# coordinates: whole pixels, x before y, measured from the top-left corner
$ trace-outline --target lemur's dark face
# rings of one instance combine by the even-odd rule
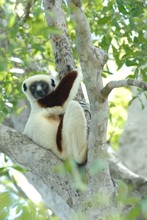
[[[50,91],[48,83],[44,81],[37,81],[33,83],[32,83],[29,88],[31,93],[35,99],[39,100],[40,99],[45,97]]]
[[[41,99],[45,97],[55,89],[56,85],[55,80],[49,76],[47,75],[35,75],[28,78],[23,82],[22,86],[22,90],[25,94],[29,100],[30,101],[37,100]]]

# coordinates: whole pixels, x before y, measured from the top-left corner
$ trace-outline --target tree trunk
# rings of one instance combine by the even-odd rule
[[[97,49],[92,45],[90,28],[84,13],[79,6],[81,5],[80,1],[73,2],[69,2],[71,10],[74,6],[74,12],[72,15],[76,25],[77,42],[78,54],[81,64],[85,82],[87,87],[91,106],[91,112],[92,114],[90,131],[88,143],[89,143],[89,149],[87,165],[83,169],[85,173],[87,188],[85,191],[77,191],[73,184],[77,184],[75,180],[81,169],[74,168],[74,173],[70,174],[66,172],[62,175],[54,171],[59,167],[64,167],[63,163],[59,160],[50,152],[45,149],[40,148],[21,135],[3,126],[0,127],[1,140],[3,140],[0,147],[2,151],[15,161],[28,169],[30,171],[27,175],[33,184],[38,190],[42,194],[43,198],[53,211],[62,219],[68,219],[68,213],[71,216],[74,212],[83,214],[85,219],[103,219],[109,216],[113,216],[115,212],[114,204],[112,200],[114,189],[111,179],[108,166],[105,146],[106,140],[108,106],[107,99],[104,101],[99,101],[100,92],[103,87],[101,74],[103,67],[107,60],[107,55],[101,50]],[[59,75],[60,78],[76,67],[67,33],[65,18],[61,6],[62,0],[52,0],[50,1],[44,0],[45,13],[48,25],[56,27],[63,31],[61,34],[50,36]],[[58,201],[62,202],[61,210],[54,208],[58,206]],[[81,32],[81,25],[85,25],[84,31]],[[50,200],[55,196],[57,199],[54,201]],[[83,98],[82,92],[80,93],[81,100]],[[100,201],[102,197],[105,202]],[[85,39],[83,43],[81,39]]]
[[[113,82],[103,87],[102,76],[102,71],[104,66],[107,61],[107,54],[102,50],[93,46],[92,44],[90,27],[81,6],[82,5],[80,0],[69,0],[67,2],[70,9],[73,20],[75,23],[77,53],[79,58],[84,77],[84,81],[86,85],[90,102],[91,112],[91,118],[90,131],[88,139],[88,158],[87,163],[83,168],[79,168],[71,166],[71,172],[67,172],[64,163],[57,158],[49,151],[38,146],[23,135],[18,133],[15,131],[2,125],[0,127],[0,150],[7,155],[14,161],[28,169],[30,171],[26,174],[31,182],[41,194],[46,203],[61,220],[70,219],[73,215],[75,219],[80,219],[79,213],[82,215],[84,220],[106,219],[116,217],[118,211],[115,206],[115,188],[110,175],[108,163],[108,159],[106,145],[106,139],[108,112],[108,96],[112,89],[119,86],[134,84],[134,82],[129,80],[125,80],[121,83],[117,82]],[[60,78],[76,67],[67,33],[67,29],[64,14],[61,6],[62,0],[44,0],[44,5],[46,17],[48,25],[56,27],[62,30],[61,34],[50,36],[56,63]],[[77,185],[77,178],[79,181],[80,172],[82,172],[84,176],[84,182],[82,190]],[[135,81],[136,85],[142,86],[146,90],[147,86],[146,84]],[[84,99],[81,90],[79,94],[80,99]],[[62,172],[59,172],[59,167]],[[75,212],[77,215],[75,218]]]
[[[147,137],[146,133],[147,129],[147,101],[145,96],[143,93],[139,94],[137,90],[133,89],[132,91],[133,95],[138,97],[133,101],[129,107],[128,112],[128,117],[124,130],[124,132],[121,138],[120,143],[120,147],[119,154],[122,159],[129,169],[140,175],[147,177],[147,159],[146,161],[147,155]]]

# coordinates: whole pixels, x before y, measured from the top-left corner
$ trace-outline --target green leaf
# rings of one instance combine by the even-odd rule
[[[13,202],[13,201],[11,197],[11,193],[9,191],[5,191],[7,192],[0,193],[0,210],[3,210],[6,206],[7,208],[7,213],[8,211],[8,207],[12,206]]]
[[[0,219],[2,220],[6,220],[8,216],[8,212],[5,206],[5,209],[0,210]]]
[[[141,202],[141,209],[144,217],[147,218],[147,199],[143,199]]]
[[[10,37],[13,39],[15,39],[16,36],[19,32],[19,27],[20,26],[16,25],[12,27],[9,33],[10,33]],[[13,52],[14,48],[14,46],[16,43],[16,41],[14,41],[12,45],[9,46],[9,51]]]
[[[44,37],[48,37],[49,34],[56,35],[62,34],[64,32],[62,30],[58,28],[53,26],[48,26],[50,27],[46,27],[42,28],[42,32],[44,36]]]
[[[14,164],[13,163],[12,168],[18,171],[23,172],[23,173],[28,172],[28,170],[22,167],[21,168],[18,164]]]
[[[126,215],[126,219],[131,220],[139,219],[137,217],[141,216],[140,215],[141,210],[139,205],[136,206],[130,210],[128,214]]]
[[[24,220],[22,219],[26,220],[27,219],[32,220],[36,219],[36,212],[34,204],[30,201],[28,199],[27,204],[26,203],[22,210],[21,219]]]
[[[46,51],[45,50],[40,44],[32,44],[32,48],[36,49],[42,52]]]
[[[127,78],[133,79],[137,79],[138,77],[139,72],[139,68],[137,67],[135,70],[134,74],[128,75]]]
[[[136,78],[137,79],[139,74],[139,70],[138,66],[135,70],[134,74],[134,78]]]
[[[15,18],[14,14],[11,14],[9,18],[8,24],[8,28],[12,28],[14,26],[15,22]]]
[[[125,202],[126,205],[136,205],[138,202],[138,198],[134,196],[135,197],[131,196],[133,197],[128,197],[126,201]]]
[[[132,16],[135,17],[140,16],[143,12],[144,7],[143,2],[144,1],[136,1],[133,5],[131,11]]]
[[[137,64],[136,59],[131,59],[133,60],[127,59],[125,63],[127,64],[125,65],[129,67],[130,66],[137,66]]]
[[[116,0],[116,3],[117,1],[119,11],[124,14],[128,14],[128,12],[126,10],[125,6],[123,5],[125,5],[123,1],[121,0]]]
[[[128,105],[130,106],[135,99],[137,99],[137,96],[133,96],[133,98],[129,101]]]
[[[6,70],[7,69],[8,61],[4,58],[3,58],[1,54],[0,59],[0,71],[2,72]],[[2,74],[2,73],[1,72],[1,74]],[[0,75],[0,77],[1,77],[1,76]]]
[[[111,19],[110,16],[104,16],[104,17],[99,19],[99,23],[102,25],[107,24],[110,20]]]
[[[6,167],[2,167],[1,169],[0,167],[0,176],[3,176],[8,174],[8,169]]]
[[[118,197],[117,197],[119,202],[125,202],[128,196],[128,187],[123,181],[119,181],[118,184]]]
[[[138,95],[138,99],[141,105],[142,111],[145,107],[145,105],[140,97]]]
[[[147,82],[147,68],[143,69],[141,69],[141,74],[143,81]]]
[[[100,45],[105,51],[108,51],[111,44],[112,38],[110,35],[111,34],[107,34],[103,36],[102,41]]]

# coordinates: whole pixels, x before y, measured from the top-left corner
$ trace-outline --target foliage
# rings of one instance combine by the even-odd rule
[[[24,192],[19,184],[19,181],[16,181],[15,177],[16,175],[18,179],[20,179],[22,175],[20,173],[28,172],[16,164],[11,164],[10,160],[8,160],[6,156],[5,159],[5,163],[3,160],[3,155],[2,154],[0,158],[3,163],[3,167],[0,168],[0,201],[0,220],[12,219],[19,220],[27,220],[25,219],[34,220],[57,220],[57,218],[53,216],[49,215],[48,211],[47,210],[41,201],[37,203],[34,204],[27,196],[28,195]],[[23,186],[26,185],[27,187],[27,182],[24,182],[24,178],[23,181]]]
[[[43,73],[48,73],[50,69],[54,66],[51,45],[48,38],[49,33],[59,33],[51,27],[47,27],[43,11],[41,7],[39,2],[35,2],[32,4],[30,16],[26,19],[25,14],[26,1],[19,1],[19,5],[17,1],[1,1],[0,2],[1,9],[0,7],[0,64],[0,107],[1,105],[0,114],[0,122],[3,117],[13,112],[16,108],[17,102],[22,98],[22,94],[20,93],[21,83],[23,79],[26,74]]]
[[[127,119],[127,112],[126,110],[131,99],[131,93],[129,89],[121,88],[117,89],[114,90],[113,95],[112,99],[109,103],[109,107],[110,109],[109,113],[108,130],[108,140],[111,144],[115,150],[118,149],[119,145],[119,139],[123,131],[126,119]],[[119,93],[118,91],[119,89]]]
[[[145,2],[142,0],[112,0],[108,1],[98,0],[100,1],[95,0],[93,1],[83,1],[87,17],[89,21],[92,33],[93,39],[93,43],[97,46],[101,47],[109,53],[109,59],[115,60],[117,70],[121,70],[124,66],[128,67],[132,67],[133,73],[131,71],[129,77],[135,79],[137,79],[140,74],[144,81],[147,81],[146,66],[147,52],[144,47],[147,47],[146,34],[146,26],[147,10],[145,6]],[[126,97],[130,94],[125,93],[126,90],[122,89],[123,90],[119,89],[119,93],[114,93],[116,94],[111,101],[109,106],[110,110],[109,114],[108,139],[111,143],[114,148],[118,148],[119,138],[123,130],[123,126],[125,122],[127,117],[126,112],[127,107],[130,100],[126,100]],[[109,61],[104,70],[104,77],[109,77],[110,74],[114,74],[112,72],[111,62],[110,64]],[[126,95],[125,97],[124,92]]]
[[[96,45],[100,46],[107,51],[112,54],[113,60],[114,58],[119,70],[124,64],[127,66],[131,66],[135,67],[136,71],[135,70],[134,79],[138,74],[146,63],[147,52],[145,48],[147,47],[146,38],[146,22],[147,10],[145,6],[145,1],[141,0],[114,0],[106,1],[108,0],[102,1],[103,0],[95,1],[84,1],[85,3],[86,14],[89,20],[92,31],[94,34],[94,41]],[[141,72],[146,81],[147,79],[145,76],[145,71]]]
[[[137,194],[135,195],[131,192],[133,192],[133,189],[131,185],[127,186],[124,182],[120,181],[118,181],[118,195],[117,197],[118,203],[122,208],[123,216],[122,214],[121,220],[131,220],[142,219],[146,219],[147,217],[147,209],[146,211],[147,200],[144,196],[144,198],[140,198]],[[125,204],[125,212],[123,209]],[[131,210],[130,208],[131,206]]]
[[[53,55],[49,38],[49,34],[56,34],[60,32],[52,27],[47,27],[42,7],[39,0],[32,2],[29,14],[27,10],[27,2],[23,0],[17,1],[0,1],[0,2],[1,7],[0,12],[0,16],[1,20],[0,25],[0,73],[0,99],[0,122],[6,115],[10,115],[16,108],[17,103],[23,96],[20,92],[21,83],[26,74],[43,73],[47,73],[55,67]],[[145,33],[146,27],[146,14],[145,2],[142,0],[123,0],[123,2],[119,0],[101,1],[88,1],[84,0],[83,3],[84,8],[91,27],[93,42],[96,46],[100,46],[109,53],[110,59],[115,60],[117,68],[120,69],[125,65],[134,68],[134,73],[128,77],[137,78],[140,72],[144,81],[147,81],[146,68],[145,66],[147,53],[145,49],[147,46]],[[69,31],[69,35],[71,39],[74,55],[77,60],[75,48],[75,39],[74,24],[69,18],[69,12],[67,6],[63,5],[65,12],[66,10]],[[109,63],[108,63],[104,71],[104,78],[114,73],[111,73]]]
[[[16,108],[17,102],[24,97],[20,92],[21,84],[26,74],[31,74],[46,73],[55,68],[53,55],[49,38],[49,34],[57,34],[61,31],[51,27],[47,27],[42,6],[40,5],[40,1],[10,0],[0,0],[0,107],[0,122],[6,116],[12,113]],[[147,43],[145,34],[146,28],[146,21],[147,11],[144,0],[92,0],[83,0],[83,5],[91,27],[93,42],[95,46],[101,47],[109,53],[110,59],[115,60],[117,69],[121,69],[124,65],[134,68],[134,73],[128,76],[135,79],[140,73],[144,81],[147,81],[146,68],[145,66],[147,53]],[[29,213],[31,209],[32,219],[39,219],[37,209],[31,201],[19,194],[18,190],[13,188],[6,169],[2,169],[0,173],[6,176],[1,180],[1,185],[4,189],[0,196],[0,209],[3,219],[7,219],[9,211],[13,208],[17,211],[17,215],[15,219],[30,219]],[[117,143],[120,133],[120,129],[118,132],[118,127],[122,127],[126,116],[124,108],[126,108],[127,102],[121,98],[121,94],[119,93],[112,104],[110,101],[110,114],[109,121],[112,127],[109,132],[109,138],[113,135],[113,144]],[[75,35],[73,22],[70,20],[68,9],[65,4],[63,6],[66,13],[69,32],[75,59],[77,58],[75,47]],[[134,204],[134,208],[138,213],[142,213],[146,204],[145,200],[140,203],[138,199]],[[104,71],[104,76],[106,77],[113,73],[110,72],[109,62]],[[125,218],[128,219],[136,219],[135,213]],[[27,7],[28,2],[31,2],[31,8]],[[84,187],[81,182],[78,187]],[[124,103],[123,108],[118,105]],[[78,178],[77,173],[75,173],[75,179]],[[118,111],[122,111],[120,116]],[[112,134],[115,130],[115,135]]]
[[[71,176],[73,180],[72,184],[73,188],[75,188],[77,190],[82,191],[86,191],[87,189],[87,184],[85,182],[87,181],[83,178],[85,177],[82,171],[82,168],[79,174],[79,171],[77,165],[73,160],[68,160],[70,161],[64,161],[63,166],[57,166],[55,170],[56,173],[58,173],[58,175],[64,176],[69,175]]]

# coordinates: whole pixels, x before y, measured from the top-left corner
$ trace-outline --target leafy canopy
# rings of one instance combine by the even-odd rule
[[[52,27],[47,26],[43,8],[39,1],[31,1],[30,7],[27,2],[24,0],[17,1],[13,0],[4,1],[0,0],[0,80],[0,104],[1,108],[0,113],[0,121],[6,115],[14,111],[18,100],[22,98],[20,91],[20,85],[25,74],[48,73],[49,70],[56,67],[55,66],[53,55],[49,38],[49,34],[59,34],[60,31]],[[147,9],[146,9],[144,0],[111,0],[107,1],[99,0],[90,1],[84,0],[83,3],[84,8],[91,27],[93,42],[96,46],[101,47],[109,53],[110,59],[114,59],[119,70],[123,65],[135,67],[134,74],[131,75],[132,78],[136,78],[140,71],[144,81],[147,81],[147,77],[145,73],[146,69],[142,67],[145,65],[147,54],[147,43],[145,34],[146,28],[146,23]],[[63,7],[66,12],[70,36],[75,58],[77,58],[75,50],[75,37],[74,26],[72,22],[69,18],[69,11],[64,3]],[[105,71],[105,78],[109,72],[109,66],[107,65]]]
[[[48,73],[50,69],[55,68],[55,65],[49,37],[50,34],[58,34],[61,32],[53,27],[47,26],[43,9],[39,1],[11,0],[0,0],[0,107],[0,121],[7,115],[11,114],[16,108],[17,102],[24,97],[20,91],[22,81],[26,74]],[[140,73],[144,81],[147,81],[146,68],[145,66],[147,54],[146,27],[147,11],[145,0],[83,0],[83,5],[91,27],[93,41],[94,45],[102,48],[109,53],[110,59],[115,60],[118,69],[121,69],[125,65],[134,68],[134,73],[129,77],[137,78],[139,73]],[[5,186],[0,196],[0,200],[3,201],[0,205],[0,210],[3,210],[1,214],[1,219],[6,219],[9,213],[12,208],[16,210],[17,217],[14,219],[46,219],[46,216],[42,217],[43,213],[40,218],[33,204],[23,196],[13,187],[6,169],[1,167],[0,171],[1,175],[5,174],[5,178],[1,181],[1,185]],[[135,198],[129,200],[127,196],[124,199],[124,194],[127,190],[126,186],[120,184],[120,197],[120,201],[125,200],[129,206],[133,202],[138,208],[129,213],[128,219],[135,219],[138,213],[146,217],[145,207],[146,203],[146,199],[140,206]],[[63,7],[66,13],[69,33],[75,58],[77,60],[77,56],[75,48],[75,34],[73,22],[70,20],[68,8],[63,3]],[[105,67],[104,76],[106,77],[110,74],[109,64]],[[110,103],[113,112],[114,105]],[[26,5],[31,1],[31,5]],[[117,122],[117,118],[112,119]],[[117,135],[114,139],[118,139]]]

